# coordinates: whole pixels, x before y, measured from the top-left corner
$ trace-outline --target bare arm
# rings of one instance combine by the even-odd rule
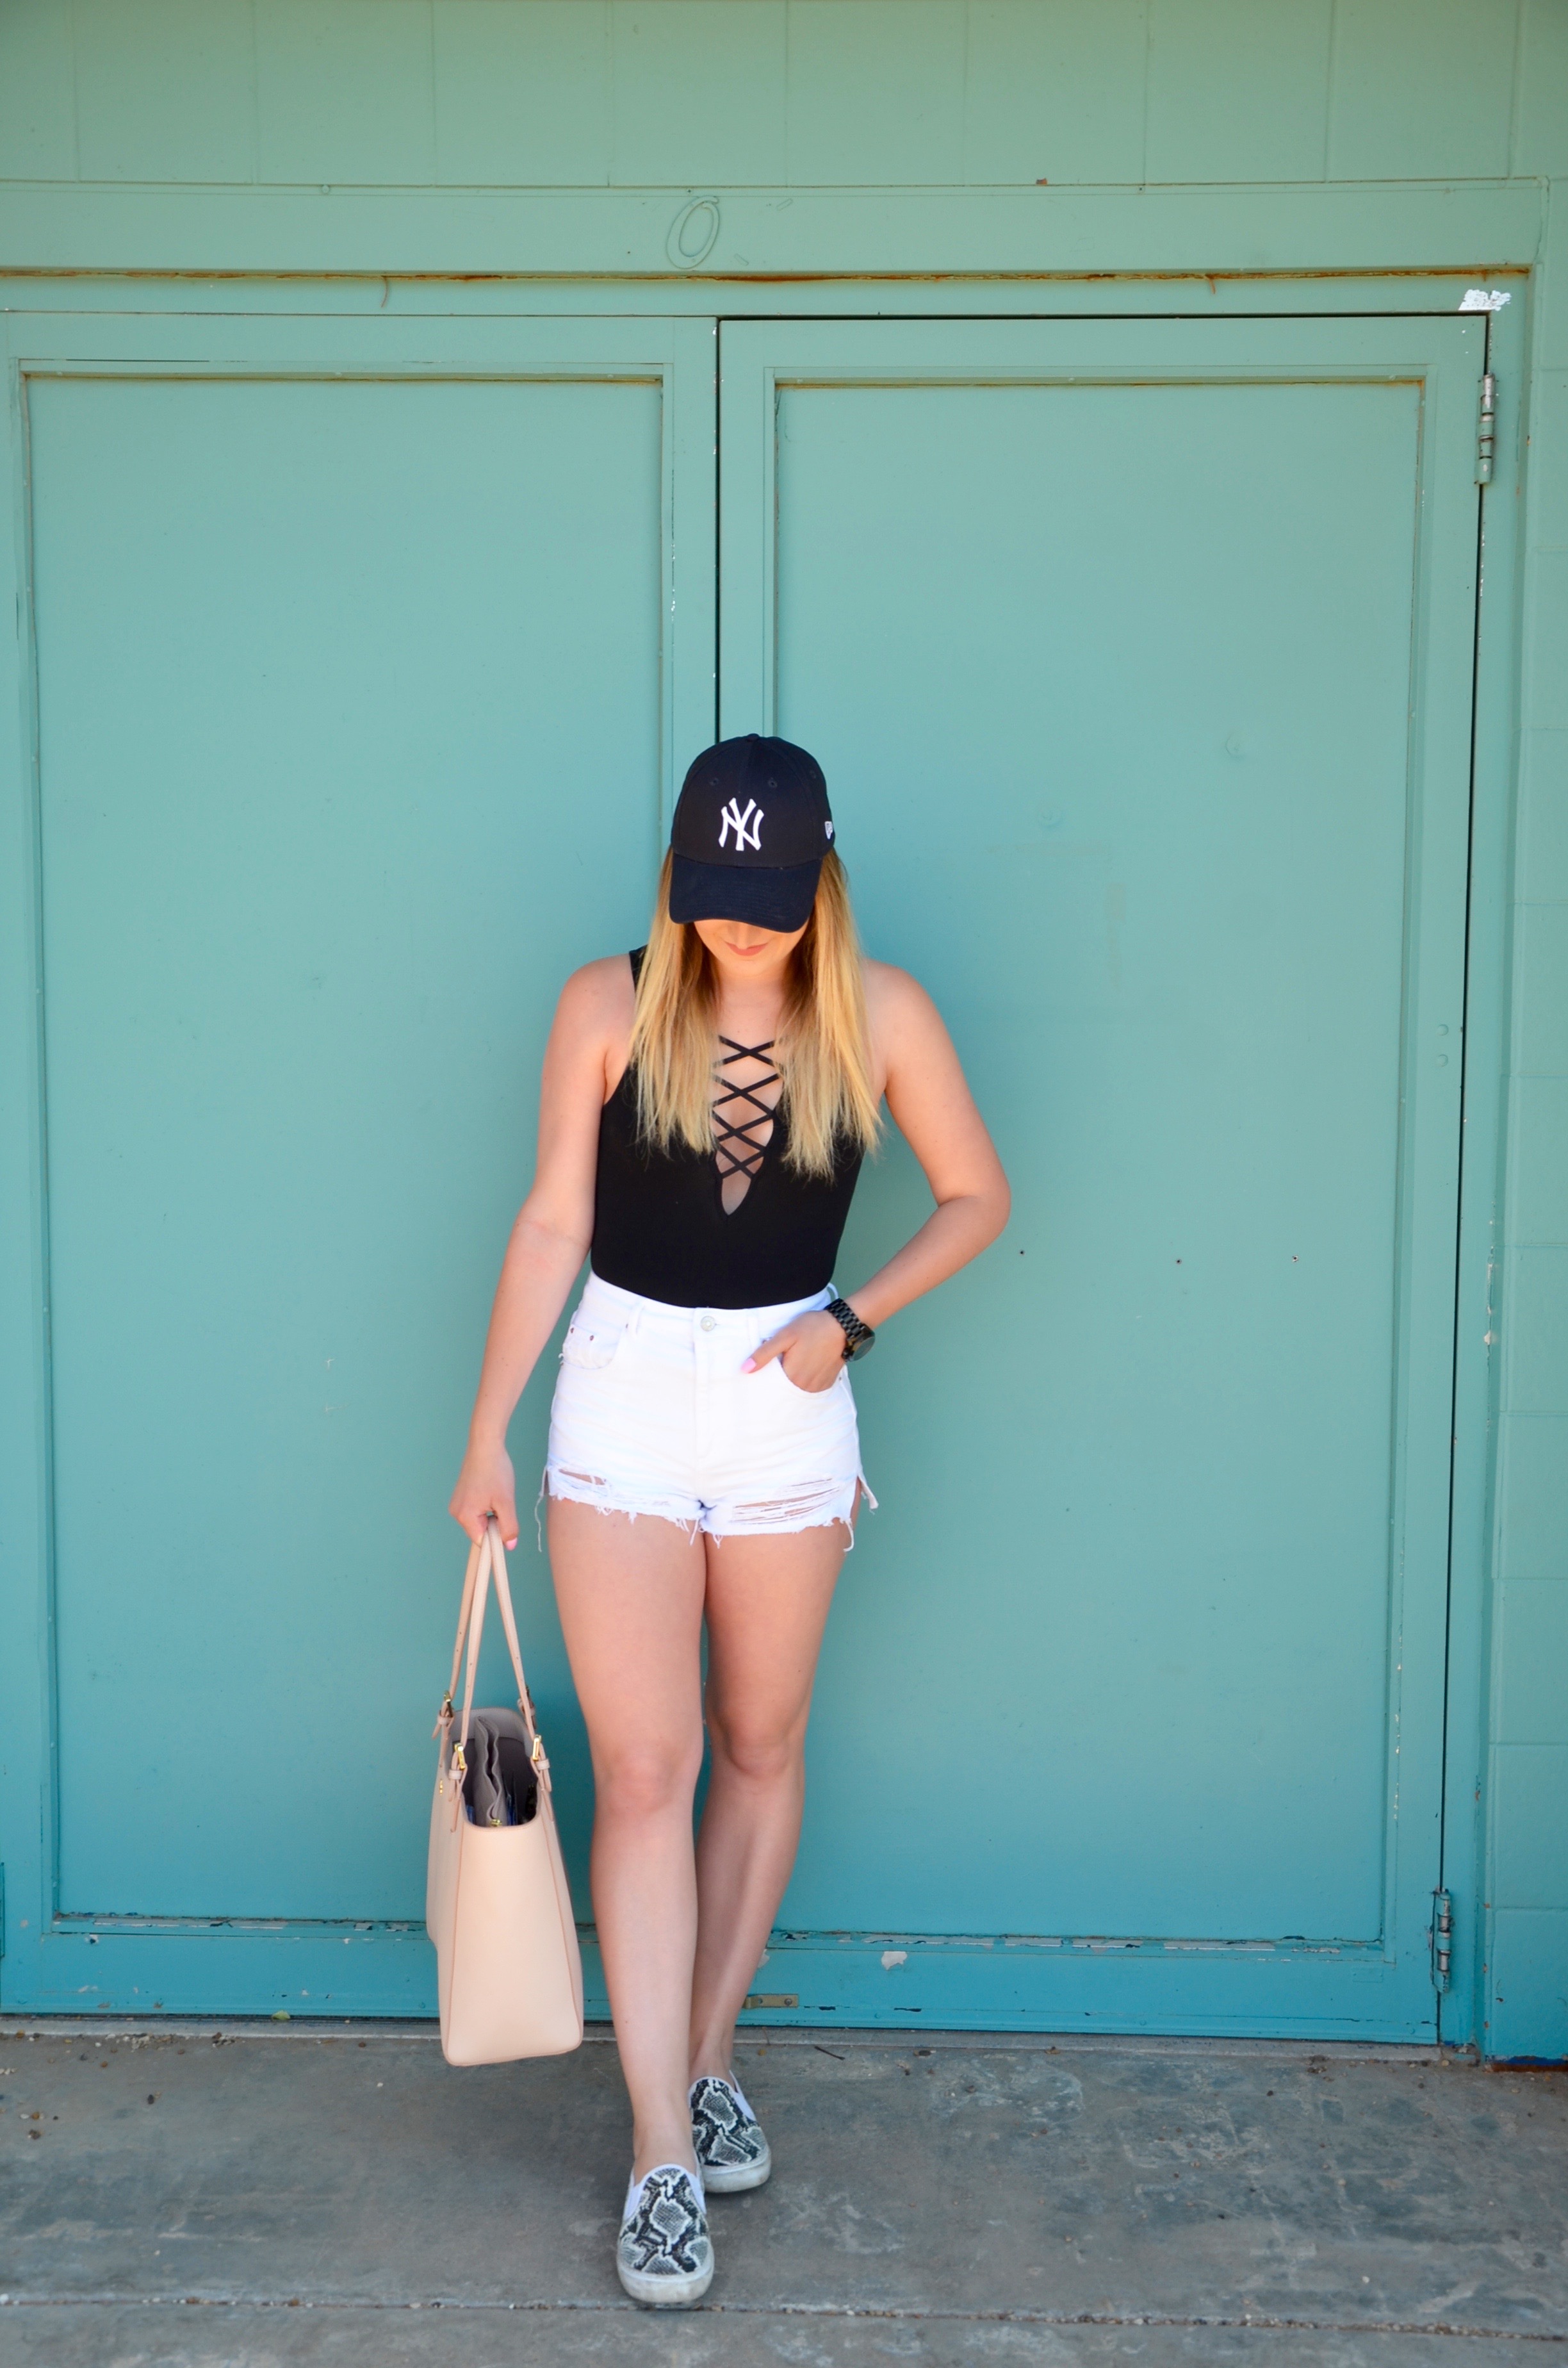
[[[921,1229],[874,1276],[847,1294],[851,1305],[873,1328],[956,1272],[994,1240],[1007,1223],[1011,1196],[1005,1172],[973,1099],[946,1027],[929,996],[909,975],[877,964],[872,1002],[874,1028],[887,1065],[885,1091],[890,1111],[923,1169],[937,1206]]]
[[[848,1303],[872,1329],[968,1263],[1001,1233],[1010,1211],[1006,1177],[971,1094],[949,1033],[929,996],[908,974],[881,964],[868,964],[868,997],[873,1042],[884,1065],[887,1107],[922,1167],[937,1206],[919,1231],[873,1277],[846,1294]],[[782,1354],[790,1378],[806,1389],[829,1387],[842,1363],[843,1336],[834,1318],[811,1315],[787,1326],[756,1352],[757,1364]]]
[[[631,1020],[632,993],[629,966],[622,956],[590,964],[569,979],[559,1004],[543,1064],[536,1177],[512,1229],[493,1307],[465,1459],[449,1509],[473,1540],[482,1536],[486,1517],[494,1511],[508,1545],[517,1543],[515,1478],[506,1446],[506,1426],[588,1249],[593,1229],[596,1157],[601,1106],[619,1069]]]

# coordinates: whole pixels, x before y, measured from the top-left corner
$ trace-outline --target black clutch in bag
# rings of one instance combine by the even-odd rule
[[[472,1715],[462,1794],[468,1817],[478,1826],[510,1827],[529,1823],[539,1812],[539,1778],[531,1759],[531,1740],[519,1713],[504,1707],[477,1710]]]

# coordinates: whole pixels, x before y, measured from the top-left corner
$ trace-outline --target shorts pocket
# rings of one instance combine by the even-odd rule
[[[609,1365],[619,1351],[626,1336],[624,1326],[587,1319],[579,1313],[573,1318],[562,1345],[561,1357],[562,1363],[584,1370],[600,1370]]]
[[[789,1374],[780,1357],[770,1360],[769,1367],[763,1369],[776,1372],[786,1391],[792,1399],[807,1406],[825,1404],[838,1387],[839,1383],[846,1379],[846,1370],[842,1367],[833,1381],[822,1391],[808,1391],[794,1383]]]

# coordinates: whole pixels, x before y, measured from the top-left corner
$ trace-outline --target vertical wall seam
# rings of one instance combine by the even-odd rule
[[[259,34],[257,20],[257,0],[249,0],[248,11],[251,59],[251,105],[250,108],[252,150],[251,183],[253,187],[259,186],[260,179]]]
[[[80,183],[81,176],[80,102],[79,95],[78,35],[76,0],[68,0],[70,31],[74,165],[74,177]]]
[[[1324,178],[1325,185],[1335,178],[1336,97],[1338,85],[1338,67],[1341,36],[1341,0],[1331,0],[1330,34],[1327,65],[1324,154]]]
[[[1526,45],[1525,31],[1528,0],[1516,0],[1514,28],[1513,67],[1510,92],[1510,113],[1507,142],[1507,172],[1510,178],[1515,177],[1518,170],[1518,146],[1521,115],[1521,89]]]
[[[722,359],[725,321],[717,315],[712,324],[712,390],[713,460],[711,482],[712,514],[712,695],[711,736],[715,744],[722,735]]]
[[[1142,104],[1141,147],[1139,175],[1140,188],[1146,188],[1148,180],[1150,93],[1152,70],[1153,18],[1154,0],[1143,0],[1144,32]]]
[[[621,186],[619,180],[618,144],[619,132],[617,50],[618,34],[616,0],[605,0],[604,25],[604,103],[606,117],[606,186],[615,188]]]
[[[1320,132],[1320,165],[1316,179],[1318,186],[1325,186],[1329,178],[1332,103],[1335,64],[1335,45],[1337,22],[1337,0],[1330,0],[1329,34],[1324,60],[1324,77],[1322,95],[1322,112]]]
[[[970,154],[970,83],[973,0],[964,0],[962,56],[960,73],[960,171],[963,186],[972,186]]]
[[[431,186],[440,186],[441,165],[439,138],[439,112],[437,104],[435,29],[435,0],[426,0],[427,25],[426,51],[429,121],[429,170]]]
[[[784,69],[782,101],[783,121],[783,145],[782,166],[785,187],[793,188],[791,141],[792,119],[793,14],[792,0],[785,0],[784,30]]]
[[[604,127],[604,161],[600,185],[608,188],[615,185],[615,119],[612,0],[598,0],[601,22],[600,59],[601,85],[600,103]]]

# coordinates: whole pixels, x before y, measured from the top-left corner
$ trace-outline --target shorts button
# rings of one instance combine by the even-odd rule
[[[716,1318],[710,1314],[704,1314],[700,1319],[700,1327],[706,1331],[711,1331],[716,1328]]]

